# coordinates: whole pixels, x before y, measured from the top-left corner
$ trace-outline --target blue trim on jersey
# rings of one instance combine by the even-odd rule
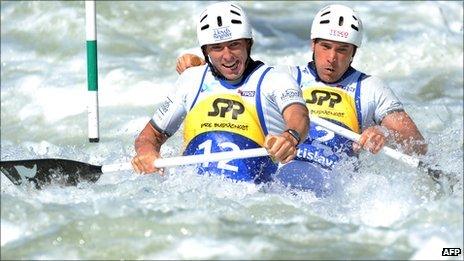
[[[314,62],[309,62],[307,66],[307,67],[309,71],[314,77],[316,81],[321,81],[315,69]]]
[[[301,66],[296,66],[297,70],[298,70],[297,79],[296,78],[298,86],[302,87],[301,86],[302,74],[300,67]]]
[[[260,68],[263,64],[261,64],[255,67],[249,74],[242,78],[240,82],[234,84],[227,80],[221,79],[219,79],[220,84],[224,87],[228,89],[236,89],[240,87],[246,83],[256,70]]]
[[[258,82],[256,92],[257,92],[256,97],[256,106],[257,112],[261,127],[265,136],[267,136],[268,132],[267,127],[265,123],[261,101],[261,84],[264,78],[268,71],[272,69],[274,67],[268,67],[263,73],[260,78]]]
[[[366,75],[363,73],[361,73],[357,80],[357,83],[355,93],[355,103],[356,107],[357,117],[358,122],[360,131],[362,132],[362,122],[363,122],[361,110],[360,94],[361,86],[361,82],[363,78]]]
[[[192,109],[196,102],[198,98],[201,91],[204,80],[206,76],[206,74],[209,68],[209,66],[206,66],[205,70],[202,77],[198,90],[198,91],[193,101],[189,110],[190,111]]]

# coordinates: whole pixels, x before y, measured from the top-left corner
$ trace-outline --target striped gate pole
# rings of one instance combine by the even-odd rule
[[[99,142],[99,122],[98,99],[98,82],[97,59],[96,23],[96,4],[95,0],[85,0],[86,20],[86,39],[87,61],[87,73],[88,95],[88,132],[89,142]]]

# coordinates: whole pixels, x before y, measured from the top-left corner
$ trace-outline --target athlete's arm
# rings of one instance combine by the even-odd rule
[[[399,111],[388,114],[382,121],[381,125],[385,127],[389,130],[389,136],[395,143],[399,145],[400,149],[406,153],[406,154],[410,154],[414,153],[422,155],[426,154],[427,150],[427,145],[422,135],[418,129],[416,125],[410,117],[405,111]]]
[[[403,106],[397,97],[389,87],[385,85],[383,81],[375,77],[369,77],[364,82],[364,94],[368,104],[372,104],[374,107],[373,119],[377,126],[370,127],[364,130],[358,143],[354,143],[353,147],[356,151],[362,148],[370,151],[375,154],[380,151],[384,145],[388,143],[395,147],[397,147],[407,154],[417,153],[418,154],[425,154],[427,151],[427,145],[423,137],[414,122],[404,110]]]
[[[168,137],[166,135],[159,132],[150,124],[152,123],[148,123],[136,139],[135,142],[135,146],[136,156],[132,160],[132,165],[135,171],[140,174],[158,172],[162,173],[162,170],[155,167],[153,162],[160,157],[160,151],[161,145],[165,143]]]
[[[353,143],[353,150],[358,153],[362,149],[369,151],[374,154],[378,153],[382,149],[386,142],[389,135],[387,134],[389,133],[388,129],[383,129],[380,125],[376,125],[366,129],[361,133],[359,141]]]
[[[176,72],[177,70],[178,74],[182,74],[182,72],[191,67],[193,67],[203,65],[205,64],[205,61],[201,58],[198,56],[194,54],[189,54],[187,53],[178,58],[176,64]]]
[[[423,137],[415,124],[405,111],[399,111],[388,114],[382,121],[381,125],[367,128],[361,135],[359,142],[353,144],[355,151],[359,150],[362,148],[375,154],[379,152],[386,143],[390,143],[395,147],[397,147],[407,154],[411,154],[416,153],[416,154],[425,155],[427,151],[427,145]]]
[[[292,160],[296,155],[298,142],[289,132],[285,131],[278,135],[274,135],[270,134],[266,136],[265,141],[265,147],[268,151],[270,155],[280,162],[282,163],[286,163]],[[299,103],[295,103],[286,107],[283,113],[283,118],[286,124],[286,128],[294,130],[298,132],[301,141],[305,140],[308,132],[309,121],[309,117],[307,107]]]
[[[286,124],[286,129],[292,129],[298,132],[300,138],[300,142],[305,140],[308,133],[309,123],[310,123],[309,114],[308,110],[306,106],[299,103],[295,103],[286,107],[283,113],[283,117]],[[295,140],[292,135],[285,131],[282,135],[293,138],[291,140]]]
[[[273,129],[274,132],[266,136],[264,146],[272,157],[282,163],[286,163],[293,159],[296,155],[298,142],[293,135],[285,130],[291,129],[298,132],[301,141],[305,139],[308,132],[309,124],[308,110],[305,104],[300,88],[290,74],[281,70],[275,70],[269,72],[262,84],[263,95],[272,103],[271,107],[277,108],[281,116],[283,121],[279,129]]]
[[[154,159],[160,158],[160,149],[167,139],[175,133],[181,125],[186,114],[185,105],[188,90],[191,90],[191,83],[196,81],[195,77],[196,73],[191,70],[187,70],[189,71],[181,75],[175,85],[175,92],[165,98],[159,103],[157,108],[150,121],[144,128],[135,140],[135,146],[136,156],[133,158],[132,163],[134,170],[138,173],[145,173],[162,172],[162,170],[154,167]]]

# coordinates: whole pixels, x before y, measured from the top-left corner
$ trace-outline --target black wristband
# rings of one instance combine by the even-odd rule
[[[297,141],[297,145],[300,144],[301,138],[299,134],[296,130],[292,129],[288,129],[284,132],[287,132]]]

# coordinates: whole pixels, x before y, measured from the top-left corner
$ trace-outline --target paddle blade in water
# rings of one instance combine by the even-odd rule
[[[446,193],[453,193],[455,185],[459,184],[461,182],[458,178],[458,175],[454,173],[445,173],[444,171],[437,169],[433,168],[427,164],[421,161],[419,163],[418,169],[429,175],[433,180],[437,182]]]
[[[6,175],[14,184],[19,185],[25,181],[33,181],[38,189],[44,185],[51,184],[59,184],[69,186],[74,186],[81,181],[88,181],[93,182],[97,181],[102,173],[101,166],[93,165],[86,163],[63,159],[35,159],[31,160],[3,161],[0,162],[0,171]]]

